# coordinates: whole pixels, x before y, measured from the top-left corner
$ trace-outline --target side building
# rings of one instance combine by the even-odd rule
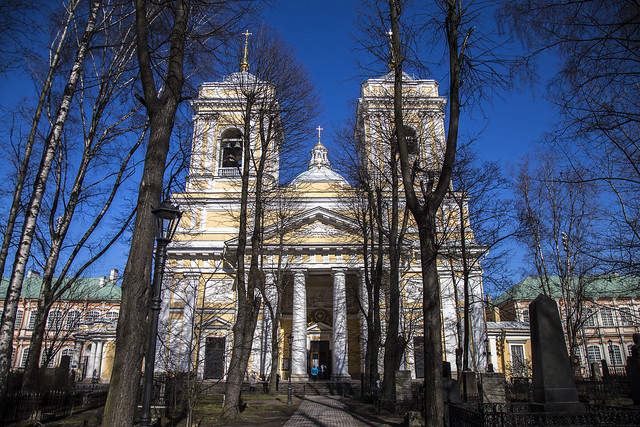
[[[49,310],[40,358],[40,365],[52,368],[59,367],[64,357],[68,357],[70,369],[74,371],[77,381],[108,382],[111,376],[113,356],[115,348],[115,334],[120,307],[121,289],[118,285],[118,271],[113,268],[109,277],[87,278],[79,278]],[[29,271],[23,285],[15,323],[11,369],[17,371],[24,369],[28,357],[31,338],[35,324],[38,300],[42,283],[42,279],[37,272]],[[3,278],[0,287],[0,293],[6,294],[9,278]],[[0,302],[0,311],[4,303]]]
[[[568,347],[570,345],[567,330],[567,316],[573,316],[576,328],[577,345],[574,351],[583,376],[591,376],[590,363],[601,364],[604,359],[610,369],[623,369],[626,364],[627,357],[631,355],[631,348],[633,344],[633,334],[640,331],[640,278],[632,276],[605,275],[580,278],[583,297],[579,300],[573,299],[570,303],[563,295],[559,277],[550,277],[548,281],[551,291],[551,297],[557,301]],[[513,325],[526,325],[528,335],[529,313],[529,305],[541,292],[541,282],[538,276],[529,276],[494,300],[493,305],[499,309],[499,319]],[[489,324],[504,322],[489,322]],[[495,352],[495,346],[490,352]]]

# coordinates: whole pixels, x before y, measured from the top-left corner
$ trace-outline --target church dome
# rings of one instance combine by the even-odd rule
[[[311,154],[312,156],[307,170],[299,175],[293,180],[292,184],[309,183],[327,183],[334,182],[342,184],[349,184],[339,173],[333,171],[331,167],[327,156],[328,152],[327,148],[319,141],[311,150]]]

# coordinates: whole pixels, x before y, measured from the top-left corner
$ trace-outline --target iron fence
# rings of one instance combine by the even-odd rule
[[[85,393],[81,392],[74,392],[52,391],[51,392],[41,393],[16,392],[9,395],[4,402],[4,423],[9,423],[27,420],[41,423],[69,416],[76,410],[93,408],[104,404],[106,400],[107,391]]]
[[[528,403],[513,403],[511,404],[449,404],[449,425],[459,427],[518,427],[541,426],[568,426],[572,425],[589,426],[618,426],[623,427],[640,425],[640,411],[600,405],[586,405],[586,412],[564,413],[532,412]]]

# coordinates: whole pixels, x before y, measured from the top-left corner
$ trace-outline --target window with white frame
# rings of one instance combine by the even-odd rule
[[[66,347],[68,348],[64,348],[61,353],[61,358],[67,356],[68,356],[70,360],[70,365],[73,361],[75,350],[72,348]]]
[[[100,312],[97,310],[89,310],[86,314],[86,320],[89,324],[90,323],[97,321],[100,317]]]
[[[20,368],[25,368],[26,366],[28,356],[29,352],[29,348],[28,347],[24,349],[23,348],[22,356],[20,364]]]
[[[524,323],[530,323],[529,312],[529,310],[528,309],[524,309],[522,312],[522,318]]]
[[[51,356],[51,357],[48,362],[48,364],[46,359],[49,355],[49,353],[47,349],[46,349],[42,351],[40,365],[41,367],[45,365],[46,362],[47,363],[46,367],[49,368],[53,368],[55,365],[55,354]]]
[[[621,349],[619,345],[617,344],[612,344],[607,348],[609,348],[609,352],[610,362],[613,366],[619,366],[623,365],[622,358]]]
[[[588,359],[589,363],[600,363],[602,359],[602,356],[601,351],[599,346],[595,345],[589,345],[587,348]]]
[[[612,327],[615,325],[613,315],[612,309],[609,307],[603,307],[600,312],[600,316],[602,321],[602,326],[607,327]]]
[[[63,323],[64,313],[60,310],[54,310],[49,313],[47,324],[47,329],[52,330],[58,330],[62,329]]]
[[[32,310],[29,315],[28,329],[35,329],[36,317],[37,314],[35,310]]]
[[[589,307],[588,307],[584,309],[584,326],[587,327],[595,327],[596,325],[595,321],[596,317],[593,308]]]
[[[66,322],[65,326],[67,330],[73,330],[77,329],[80,322],[81,314],[78,310],[73,310],[67,313]]]
[[[115,310],[111,310],[109,311],[108,311],[105,317],[110,321],[113,321],[118,319],[119,317],[119,312]]]
[[[525,356],[524,349],[524,345],[520,344],[514,344],[510,345],[511,367],[511,374],[514,376],[527,376],[527,369]]]
[[[621,325],[633,325],[633,318],[631,310],[629,307],[621,307],[619,311],[619,316]]]
[[[22,321],[23,317],[23,310],[17,310],[16,318],[15,323],[15,329],[19,329],[21,326]]]

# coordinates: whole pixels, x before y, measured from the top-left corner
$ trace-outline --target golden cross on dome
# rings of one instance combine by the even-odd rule
[[[248,72],[249,68],[249,64],[247,60],[248,50],[248,39],[249,35],[253,35],[247,30],[243,33],[241,34],[245,36],[244,54],[243,59],[243,60],[240,65],[240,71],[243,72]]]
[[[316,129],[318,132],[318,142],[320,142],[321,138],[321,131],[324,130],[322,127],[318,126]]]
[[[386,34],[388,35],[389,39],[389,55],[390,57],[388,65],[389,68],[392,69],[394,68],[394,62],[393,45],[393,41],[392,36],[393,38],[393,33],[391,29],[389,29],[389,30]]]

